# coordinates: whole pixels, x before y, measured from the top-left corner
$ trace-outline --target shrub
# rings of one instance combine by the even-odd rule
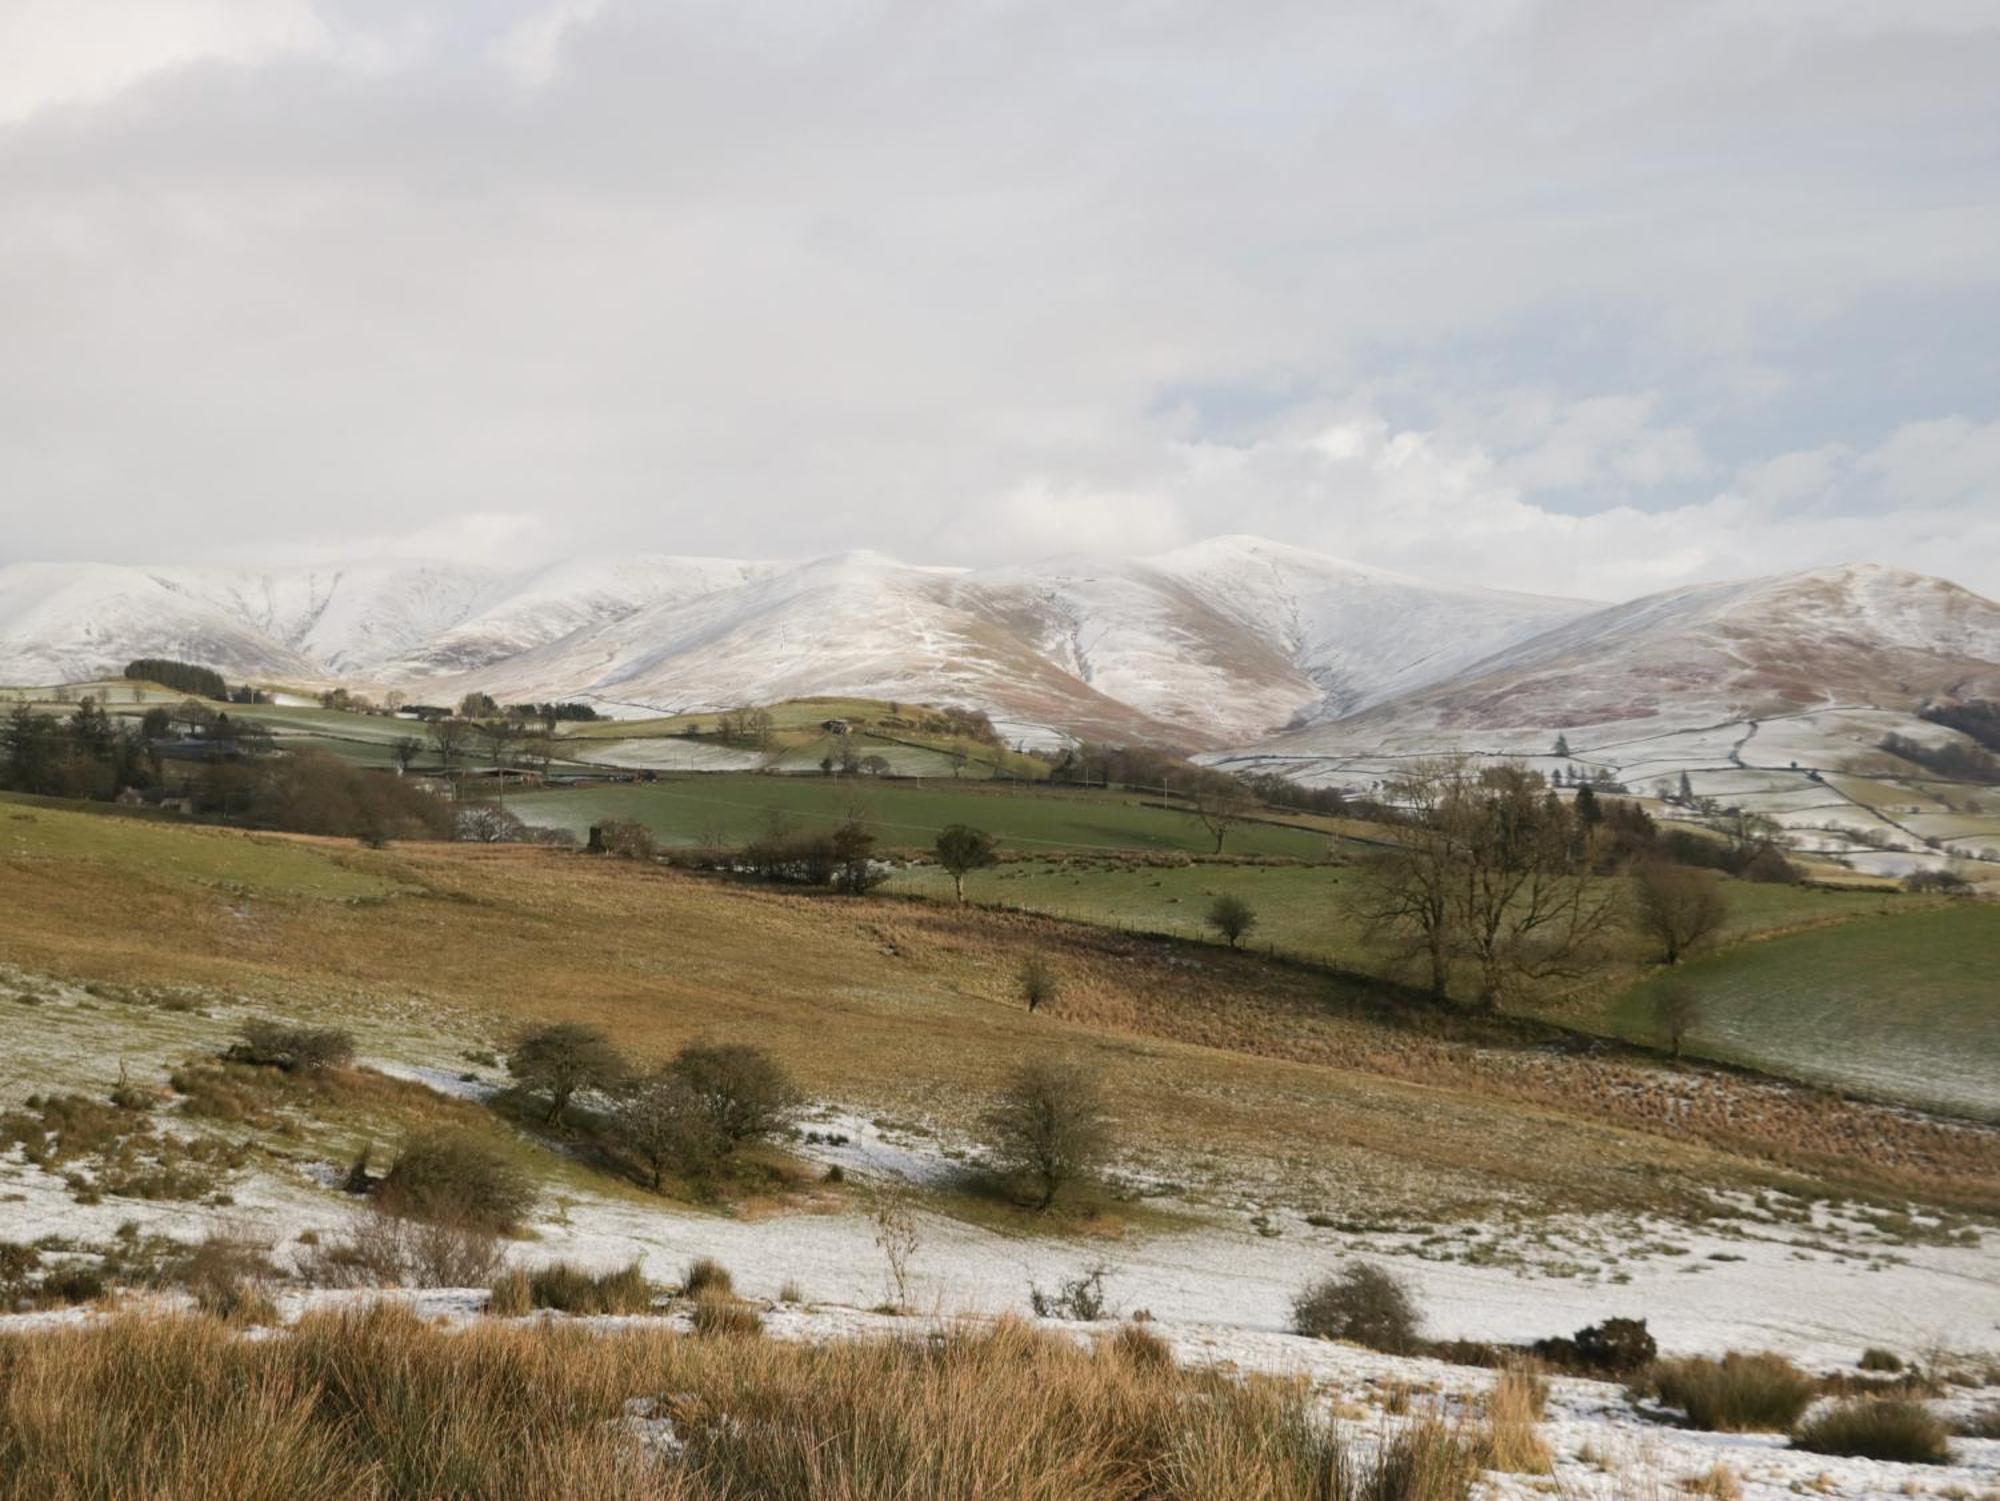
[[[1335,1275],[1311,1283],[1292,1301],[1293,1326],[1296,1333],[1310,1337],[1345,1340],[1387,1353],[1400,1354],[1414,1353],[1418,1347],[1419,1316],[1408,1286],[1395,1275],[1365,1263],[1354,1262]]]
[[[186,1257],[178,1272],[178,1279],[190,1291],[198,1308],[225,1321],[249,1324],[276,1322],[276,1310],[263,1286],[276,1272],[268,1257],[268,1247],[240,1234],[212,1233]]]
[[[1592,1375],[1625,1376],[1642,1369],[1657,1357],[1657,1345],[1644,1319],[1614,1318],[1577,1330],[1573,1337],[1538,1340],[1530,1348],[1535,1357],[1558,1368]]]
[[[1823,1454],[1908,1463],[1946,1464],[1951,1461],[1946,1431],[1939,1419],[1921,1403],[1905,1399],[1867,1398],[1835,1403],[1798,1427],[1792,1439],[1793,1447]]]
[[[1107,1308],[1105,1282],[1112,1269],[1100,1263],[1060,1282],[1054,1292],[1046,1292],[1037,1286],[1030,1284],[1030,1304],[1037,1317],[1094,1322],[1106,1316]]]
[[[733,1279],[727,1268],[713,1258],[701,1257],[691,1263],[683,1280],[681,1292],[686,1297],[699,1297],[706,1293],[733,1294]]]
[[[504,1246],[493,1230],[463,1223],[427,1221],[387,1212],[377,1205],[359,1214],[345,1238],[313,1245],[300,1261],[300,1275],[311,1284],[338,1287],[477,1287],[491,1283],[504,1259]]]
[[[345,1030],[290,1026],[266,1020],[251,1020],[240,1027],[240,1041],[229,1048],[224,1056],[232,1061],[279,1068],[288,1072],[314,1072],[345,1065],[352,1061],[356,1049],[354,1036]]]
[[[1059,977],[1045,956],[1037,952],[1029,954],[1022,962],[1017,973],[1017,987],[1030,1015],[1058,998],[1061,989]]]
[[[1037,1209],[1047,1211],[1066,1188],[1090,1177],[1108,1154],[1111,1136],[1095,1077],[1077,1065],[1045,1059],[1023,1063],[986,1117],[995,1167],[1032,1185]]]
[[[786,1124],[800,1102],[799,1092],[786,1071],[766,1050],[749,1044],[714,1044],[697,1042],[683,1048],[668,1067],[668,1072],[683,1082],[707,1112],[716,1135],[727,1150],[772,1135]]]
[[[1206,915],[1206,922],[1233,948],[1257,925],[1258,917],[1250,903],[1240,896],[1230,893],[1222,893],[1213,900]]]
[[[762,1319],[756,1311],[746,1304],[725,1294],[711,1291],[696,1298],[692,1315],[692,1329],[696,1335],[741,1337],[760,1335],[763,1331]]]
[[[1903,1372],[1904,1361],[1893,1352],[1879,1347],[1870,1347],[1864,1351],[1857,1363],[1859,1369],[1867,1372],[1893,1374]]]
[[[526,1278],[530,1306],[577,1314],[649,1313],[659,1292],[646,1278],[637,1260],[620,1270],[595,1274],[561,1261],[534,1270]]]
[[[607,820],[591,828],[589,846],[591,850],[631,859],[650,860],[657,856],[657,844],[652,834],[644,825],[624,820]]]
[[[498,1232],[509,1230],[533,1208],[537,1194],[525,1174],[484,1138],[463,1129],[427,1130],[411,1137],[376,1190],[376,1203],[389,1215]]]
[[[1690,1426],[1703,1430],[1731,1432],[1788,1430],[1817,1397],[1817,1384],[1788,1359],[1772,1353],[1748,1354],[1731,1351],[1718,1360],[1700,1356],[1655,1362],[1632,1388],[1635,1394],[1655,1395],[1664,1405],[1683,1411]]]

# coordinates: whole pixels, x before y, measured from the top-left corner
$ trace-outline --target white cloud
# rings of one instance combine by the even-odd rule
[[[195,62],[218,61],[242,65],[322,46],[327,36],[306,0],[10,0],[0,12],[0,124],[25,117],[51,105],[97,102],[149,76]]]

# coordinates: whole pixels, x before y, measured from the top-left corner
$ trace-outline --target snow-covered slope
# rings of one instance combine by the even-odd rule
[[[1586,730],[1588,740],[1604,739],[1615,725],[1628,734],[1768,717],[1839,705],[1911,710],[1931,697],[2000,695],[2000,605],[1943,580],[1871,565],[1848,566],[1684,588],[1589,612],[1474,662],[1452,677],[1332,724],[1282,737],[1286,750],[1331,749],[1368,741],[1378,744],[1502,743],[1511,735]]]
[[[0,569],[0,680],[23,684],[46,684],[91,678],[139,656],[164,656],[216,665],[234,675],[284,678],[313,675],[322,669],[278,638],[201,594],[141,570],[93,564],[22,564]]]
[[[0,682],[51,682],[96,676],[139,654],[197,659],[237,678],[394,684],[437,701],[477,688],[505,701],[581,696],[634,715],[830,693],[979,706],[1023,734],[1145,740],[1200,749],[1252,746],[1282,757],[1465,745],[1519,749],[1576,728],[1635,734],[1841,705],[1911,710],[1927,696],[2000,692],[2000,606],[1940,580],[1866,565],[1687,588],[1613,606],[1441,585],[1254,538],[1227,536],[1148,558],[1068,558],[982,571],[912,566],[869,552],[785,564],[661,556],[551,562],[517,573],[402,562],[291,570],[24,565],[0,569]]]
[[[1483,589],[1445,586],[1252,537],[1215,538],[1149,560],[1153,566],[1281,652],[1315,683],[1323,701],[1314,719],[1340,717],[1448,677],[1484,657],[1593,610],[1589,602]]]

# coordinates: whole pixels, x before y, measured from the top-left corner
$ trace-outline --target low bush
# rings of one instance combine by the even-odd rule
[[[1718,1360],[1705,1357],[1690,1357],[1654,1362],[1629,1389],[1636,1396],[1649,1396],[1684,1413],[1690,1427],[1723,1432],[1784,1431],[1790,1429],[1818,1395],[1817,1383],[1786,1358],[1772,1353],[1748,1354],[1731,1351]]]
[[[1857,1363],[1859,1369],[1867,1372],[1893,1374],[1903,1372],[1904,1361],[1893,1352],[1879,1347],[1870,1347],[1864,1351]]]
[[[188,1255],[175,1274],[203,1312],[230,1322],[242,1324],[268,1324],[276,1321],[276,1310],[265,1288],[277,1272],[269,1257],[269,1247],[242,1233],[211,1233]]]
[[[351,1063],[357,1048],[352,1033],[340,1029],[291,1026],[265,1020],[252,1020],[240,1028],[240,1040],[223,1055],[231,1061],[274,1067],[290,1072],[314,1072]]]
[[[1029,1294],[1031,1307],[1038,1317],[1087,1322],[1094,1322],[1106,1317],[1108,1305],[1104,1284],[1113,1269],[1100,1264],[1093,1266],[1059,1282],[1054,1291],[1046,1291],[1031,1283]]]
[[[472,1288],[491,1284],[505,1256],[499,1235],[482,1227],[454,1222],[418,1219],[388,1212],[378,1205],[359,1213],[346,1237],[312,1245],[298,1263],[301,1278],[314,1285],[337,1287],[435,1287]]]
[[[1344,1340],[1391,1354],[1415,1353],[1419,1345],[1419,1314],[1407,1285],[1395,1275],[1366,1263],[1354,1262],[1339,1273],[1310,1283],[1292,1302],[1293,1330],[1309,1337]]]
[[[527,1176],[487,1140],[469,1131],[448,1128],[423,1131],[409,1138],[374,1194],[382,1210],[395,1216],[495,1232],[508,1231],[531,1211],[537,1196]]]
[[[1823,1454],[1907,1463],[1944,1464],[1951,1462],[1947,1433],[1941,1421],[1921,1403],[1904,1399],[1865,1398],[1835,1403],[1797,1427],[1791,1442],[1795,1448]]]
[[[1573,1336],[1537,1340],[1530,1351],[1539,1360],[1558,1369],[1584,1375],[1624,1377],[1640,1370],[1657,1358],[1657,1345],[1644,1319],[1612,1318],[1577,1330]]]

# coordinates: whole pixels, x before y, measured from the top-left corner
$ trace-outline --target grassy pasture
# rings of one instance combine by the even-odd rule
[[[266,895],[299,896],[345,900],[383,896],[397,888],[388,869],[350,858],[347,845],[327,841],[307,843],[291,838],[69,810],[48,800],[0,793],[0,858],[26,878],[42,871],[87,866],[110,872],[145,872],[152,879]]]
[[[1737,947],[1687,963],[1678,977],[1701,999],[1704,1015],[1692,1038],[1699,1051],[1806,1078],[1863,1088],[1891,1097],[2000,1118],[2000,906],[1964,902],[1875,918]],[[1658,976],[1630,990],[1612,1009],[1613,1024],[1626,1036],[1649,1036],[1653,1001],[1668,977]]]
[[[1721,1080],[1685,1102],[1680,1077],[1637,1060],[1565,1056],[1540,1029],[1431,1011],[1367,981],[1019,914],[777,891],[537,848],[404,845],[386,851],[72,815],[44,828],[35,809],[36,847],[0,846],[0,958],[24,971],[116,986],[174,986],[247,1000],[269,1014],[327,1025],[396,1015],[463,1048],[493,1048],[531,1020],[572,1019],[604,1024],[640,1062],[662,1058],[693,1037],[755,1041],[778,1053],[817,1097],[952,1133],[973,1130],[991,1092],[1020,1058],[1053,1051],[1099,1067],[1134,1164],[1205,1193],[1238,1194],[1247,1170],[1296,1202],[1359,1213],[1459,1215],[1510,1203],[1533,1215],[1557,1208],[1675,1208],[1714,1184],[1818,1181],[2000,1204],[2000,1175],[1990,1146],[1890,1112]],[[1020,962],[1040,951],[1062,978],[1059,998],[1031,1018],[1014,993]],[[357,902],[343,880],[369,881],[380,899]]]
[[[1120,928],[1195,938],[1212,937],[1204,919],[1213,898],[1227,892],[1251,902],[1259,921],[1249,941],[1255,947],[1350,966],[1369,967],[1379,959],[1346,901],[1362,879],[1347,845],[1330,861],[1309,866],[1220,863],[1151,864],[1115,857],[1016,861],[970,874],[966,883],[967,899]],[[1721,940],[1726,945],[1765,935],[1931,905],[1932,899],[1882,891],[1855,892],[1729,881],[1730,918]],[[952,896],[951,879],[936,868],[914,865],[891,878],[890,890],[943,899]],[[1637,966],[1644,958],[1643,945],[1633,938],[1621,943],[1625,959]]]
[[[518,794],[509,798],[509,806],[529,823],[568,829],[581,837],[593,823],[612,817],[640,822],[669,843],[693,844],[711,831],[732,842],[764,833],[774,813],[806,827],[833,826],[860,807],[888,847],[926,848],[946,825],[962,821],[989,830],[1010,845],[1029,848],[1199,852],[1212,848],[1213,839],[1191,815],[1148,805],[1138,795],[1084,789],[841,778],[717,774],[673,778],[650,784],[601,786]],[[1261,825],[1240,826],[1229,835],[1229,852],[1316,860],[1326,855],[1328,836],[1309,828]]]

